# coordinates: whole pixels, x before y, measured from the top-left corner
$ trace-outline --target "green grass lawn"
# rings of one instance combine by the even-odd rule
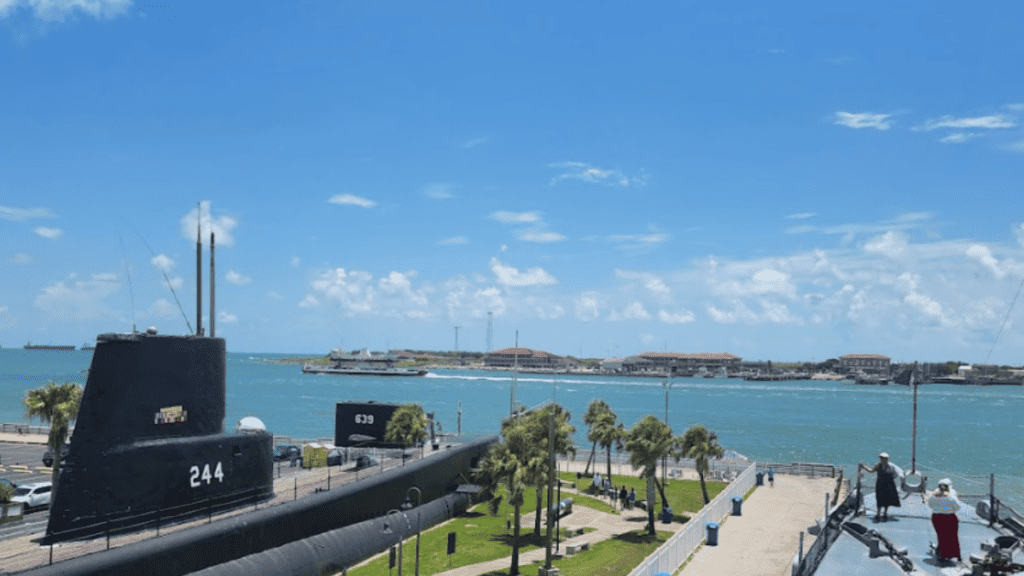
[[[420,575],[427,576],[462,566],[508,557],[512,554],[512,530],[506,531],[506,518],[512,520],[513,507],[502,504],[497,518],[487,515],[487,504],[483,503],[475,506],[469,511],[443,526],[421,534],[420,553]],[[545,545],[545,526],[542,521],[541,537],[534,536],[532,523],[521,522],[519,554]],[[389,574],[387,554],[386,555],[348,572],[351,576],[375,576]],[[403,555],[403,573],[413,574],[415,566],[415,537],[405,541]],[[534,511],[537,502],[534,489],[528,489],[521,510],[523,516]],[[448,532],[456,532],[456,552],[451,559],[451,568],[446,551]],[[568,539],[563,528],[562,541]]]
[[[677,520],[686,517],[685,512],[695,513],[703,508],[704,504],[699,481],[695,480],[686,480],[668,479],[666,486],[666,496]],[[646,495],[646,481],[635,477],[619,475],[613,477],[613,482],[618,490],[625,484],[627,491],[632,487],[636,492],[638,499],[644,499]],[[575,473],[561,473],[560,477],[563,481],[576,482],[578,487],[589,489],[592,481],[588,478],[577,479]],[[726,487],[727,483],[716,481],[706,481],[709,498],[713,499]],[[608,502],[603,497],[601,503]],[[660,509],[660,501],[656,509]],[[656,497],[660,500],[660,495]]]
[[[673,533],[660,531],[653,538],[643,530],[637,530],[618,535],[611,539],[596,543],[588,550],[569,557],[556,557],[552,564],[565,576],[626,576],[670,537]],[[532,575],[537,573],[537,567],[544,563],[537,563],[528,565],[520,565],[520,573],[524,575]],[[509,570],[487,572],[484,576],[508,576]]]

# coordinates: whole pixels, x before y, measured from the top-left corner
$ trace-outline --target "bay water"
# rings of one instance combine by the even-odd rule
[[[582,418],[591,400],[604,399],[628,429],[648,414],[664,419],[666,395],[664,379],[597,375],[542,375],[470,370],[436,370],[424,377],[343,376],[303,374],[299,365],[277,362],[285,355],[229,353],[227,360],[227,430],[245,415],[258,416],[274,434],[310,439],[333,437],[335,402],[343,401],[416,402],[435,415],[445,432],[457,432],[460,402],[462,433],[498,433],[501,420],[509,411],[513,379],[518,401],[528,408],[554,398],[571,412],[578,449],[590,450]],[[758,461],[832,463],[855,476],[857,462],[874,464],[880,451],[890,452],[893,461],[909,472],[912,454],[913,390],[904,386],[861,386],[825,381],[749,382],[737,379],[674,378],[668,393],[668,421],[676,435],[699,423],[717,434],[722,446]],[[987,494],[990,472],[995,474],[996,492],[1020,511],[1024,511],[1024,388],[1017,386],[964,386],[927,384],[918,388],[917,468],[929,476],[930,487],[941,477],[950,477],[959,493]],[[85,383],[92,354],[86,351],[58,352],[0,348],[0,422],[26,422],[23,399],[27,390],[45,385],[47,381]]]

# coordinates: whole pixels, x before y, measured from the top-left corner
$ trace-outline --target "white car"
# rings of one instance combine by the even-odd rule
[[[51,500],[52,482],[39,482],[41,483],[23,484],[18,485],[13,491],[12,502],[20,502],[24,504],[25,509],[43,507],[49,507]]]

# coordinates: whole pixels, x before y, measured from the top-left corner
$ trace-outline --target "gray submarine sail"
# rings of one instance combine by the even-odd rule
[[[128,529],[265,499],[273,495],[272,434],[260,429],[233,434],[224,433],[226,385],[226,346],[224,338],[202,335],[201,308],[197,297],[197,330],[195,335],[161,335],[155,331],[99,334],[68,453],[61,463],[44,543],[84,538],[114,529]],[[201,281],[201,244],[197,242],[197,287]],[[213,237],[211,233],[211,297],[213,281],[212,263]]]

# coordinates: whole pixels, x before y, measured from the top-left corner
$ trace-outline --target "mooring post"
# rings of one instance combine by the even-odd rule
[[[295,476],[294,479],[294,489],[293,500],[297,500],[297,476]]]
[[[108,551],[110,547],[110,522],[109,518],[107,518],[106,523],[106,547]]]

